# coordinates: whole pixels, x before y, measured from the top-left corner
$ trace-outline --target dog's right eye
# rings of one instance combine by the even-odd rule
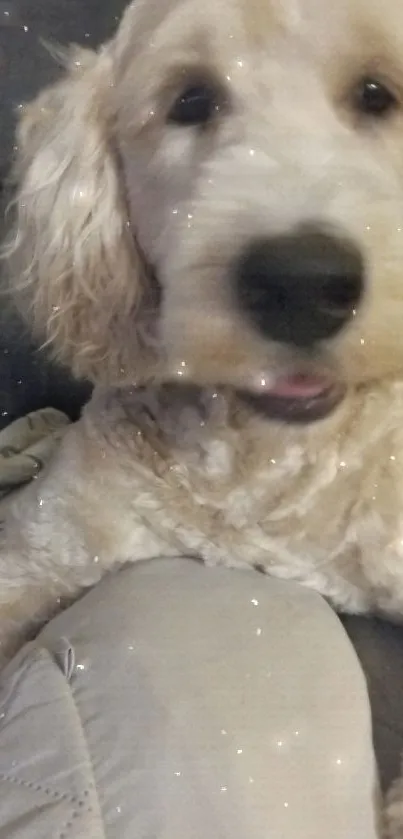
[[[220,109],[220,98],[217,93],[211,85],[202,83],[190,85],[184,90],[176,100],[170,110],[168,116],[168,121],[181,126],[188,126],[205,125],[211,121],[218,113]]]

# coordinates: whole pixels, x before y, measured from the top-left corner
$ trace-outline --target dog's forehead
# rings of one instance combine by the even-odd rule
[[[218,72],[228,74],[236,59],[247,58],[249,67],[259,68],[267,75],[266,59],[273,60],[288,73],[295,73],[296,64],[318,68],[329,77],[334,73],[355,73],[360,65],[370,67],[373,62],[383,63],[386,55],[388,65],[402,66],[401,44],[403,40],[403,5],[392,0],[315,0],[201,0],[135,0],[128,8],[116,41],[116,55],[123,57],[123,67],[131,68],[137,61],[155,81],[152,69],[156,61],[160,72],[169,73],[172,65],[201,63],[212,66]]]
[[[392,0],[337,0],[337,4],[329,0],[233,0],[234,5],[241,16],[243,26],[247,35],[256,41],[261,43],[278,35],[310,38],[313,42],[320,35],[324,44],[331,44],[341,37],[366,38],[368,34],[381,32],[392,37],[397,34],[402,41],[403,35],[403,5]]]
[[[297,29],[301,19],[301,0],[267,0],[235,0],[235,5],[241,18],[243,27],[247,36],[258,42],[282,32],[292,32]]]
[[[236,41],[244,36],[247,42],[263,45],[283,37],[307,40],[326,49],[337,45],[343,39],[357,43],[376,37],[398,39],[400,45],[403,37],[403,3],[398,3],[394,0],[298,0],[202,0],[135,0],[131,7],[138,22],[141,18],[146,29],[164,28],[166,24],[179,34],[192,28],[196,31],[202,26],[204,32],[210,31],[213,40],[221,42],[221,48],[231,35]]]
[[[296,67],[307,68],[327,79],[326,85],[341,85],[357,73],[379,69],[400,83],[403,70],[403,4],[392,0],[292,0],[229,0],[236,14],[241,15],[245,54],[265,57],[273,60],[286,73],[295,74]],[[264,62],[260,65],[266,74],[268,65]]]

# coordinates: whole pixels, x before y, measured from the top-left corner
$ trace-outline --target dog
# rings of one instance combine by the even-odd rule
[[[74,48],[68,53],[63,78],[23,109],[17,139],[15,223],[2,257],[7,261],[11,293],[37,340],[77,377],[94,384],[93,397],[46,470],[25,489],[9,498],[0,543],[0,660],[4,664],[33,631],[107,573],[129,562],[181,555],[214,564],[251,568],[314,588],[341,611],[403,617],[403,9],[390,0],[206,0],[137,0],[129,5],[115,36],[97,52]],[[387,836],[403,837],[402,782],[398,780],[389,798]]]
[[[46,620],[64,598],[76,597],[110,570],[132,561],[181,555],[230,566],[250,567],[315,588],[339,609],[356,613],[383,613],[399,620],[403,611],[403,67],[403,11],[389,0],[341,0],[336,5],[317,0],[135,0],[127,9],[115,37],[97,52],[72,49],[63,78],[23,109],[17,140],[15,223],[6,251],[12,292],[33,333],[60,362],[95,385],[93,397],[45,473],[9,502],[0,552],[2,651],[8,657],[34,623]]]

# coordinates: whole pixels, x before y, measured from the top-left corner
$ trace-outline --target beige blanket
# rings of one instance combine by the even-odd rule
[[[66,415],[52,408],[45,408],[15,421],[0,432],[0,500],[16,489],[22,486],[35,478],[48,462],[70,422]]]

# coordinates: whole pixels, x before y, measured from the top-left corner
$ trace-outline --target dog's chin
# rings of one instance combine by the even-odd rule
[[[332,380],[328,375],[297,373],[275,379],[271,387],[265,387],[259,391],[243,389],[238,391],[238,397],[249,409],[261,417],[290,424],[307,424],[322,420],[331,415],[343,399],[346,391],[345,386],[338,381]]]

